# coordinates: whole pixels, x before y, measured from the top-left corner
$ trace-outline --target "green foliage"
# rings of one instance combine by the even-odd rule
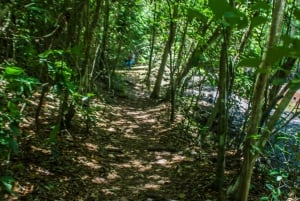
[[[257,27],[264,24],[268,21],[268,18],[263,16],[255,16],[252,20],[252,25],[255,27]]]
[[[237,9],[230,6],[228,2],[224,0],[210,0],[209,2],[209,6],[214,14],[216,19],[221,20],[222,20],[222,24],[226,26],[237,26],[238,29],[242,29],[246,27],[248,23],[248,19],[247,19],[246,15]]]
[[[67,107],[71,105],[82,113],[87,126],[94,121],[93,112],[97,109],[90,107],[90,102],[95,94],[86,92],[90,89],[85,83],[92,76],[91,80],[101,74],[108,77],[109,87],[116,95],[128,96],[130,83],[126,82],[120,74],[109,74],[115,70],[115,64],[122,62],[129,52],[136,51],[138,59],[143,57],[145,64],[148,58],[151,27],[156,29],[156,38],[154,50],[155,54],[159,55],[168,33],[168,22],[170,22],[170,11],[165,1],[129,1],[125,0],[102,2],[98,19],[94,19],[96,9],[97,1],[11,1],[6,4],[0,2],[0,25],[2,30],[0,40],[0,63],[12,58],[15,62],[2,69],[0,80],[0,162],[9,161],[11,154],[16,154],[18,150],[17,140],[20,134],[19,125],[22,115],[19,109],[25,97],[29,97],[38,81],[49,82],[51,92],[58,95],[61,105]],[[232,39],[228,45],[228,61],[238,52],[242,58],[237,66],[233,66],[234,71],[232,75],[233,87],[233,92],[240,97],[247,98],[252,94],[255,71],[260,63],[272,6],[268,1],[246,1],[242,0],[236,1],[236,9],[226,0],[205,0],[201,1],[180,1],[179,6],[179,17],[175,19],[178,24],[174,46],[170,48],[175,64],[180,42],[183,37],[183,27],[188,21],[187,35],[183,45],[183,55],[182,63],[183,69],[191,53],[198,43],[207,45],[205,51],[198,51],[192,63],[192,67],[199,67],[200,63],[210,63],[201,69],[194,69],[204,77],[208,86],[217,86],[218,81],[217,70],[219,63],[219,52],[222,39],[219,35],[212,45],[207,43],[212,34],[217,27],[231,27],[233,32]],[[284,36],[278,46],[272,48],[268,57],[268,64],[274,66],[272,73],[277,71],[283,59],[287,57],[300,58],[300,42],[297,30],[294,36]],[[281,171],[269,173],[270,178],[267,187],[272,193],[264,198],[271,199],[280,198],[282,191],[277,190],[279,182],[287,179]],[[277,144],[271,149],[287,159],[290,152],[287,148],[286,142],[294,137],[281,135],[275,139]],[[300,19],[300,8],[294,8],[286,16],[286,23],[282,32],[298,27]],[[199,119],[194,118],[188,109],[188,126],[195,129],[193,133],[199,133],[197,142],[203,139],[208,132],[208,128],[199,125]],[[0,174],[1,189],[11,192],[13,179],[2,168]],[[248,20],[251,21],[253,27],[244,51],[237,52],[245,27],[249,25]],[[55,146],[60,129],[60,125],[55,123],[52,127],[49,138],[53,155],[58,154]],[[268,84],[278,86],[283,85],[286,79],[280,78],[275,78]],[[296,76],[292,81],[292,87],[299,87],[300,79]],[[288,147],[297,153],[299,139],[295,139],[296,145]],[[300,157],[298,153],[295,158],[287,160],[287,164]],[[252,139],[259,140],[261,135],[253,135]],[[34,75],[38,78],[27,77],[26,72]],[[91,25],[94,20],[97,22],[95,30]],[[294,166],[290,165],[286,167],[294,171]],[[256,147],[252,147],[254,152],[260,151]],[[86,45],[86,41],[91,41],[91,45]],[[177,1],[169,1],[169,3],[177,3]],[[287,19],[291,15],[292,22]],[[92,35],[88,37],[92,29]],[[290,6],[296,7],[289,2]],[[274,156],[270,151],[269,155]],[[87,65],[82,65],[87,61]],[[95,65],[91,65],[95,60]],[[178,69],[179,74],[182,69]]]
[[[111,79],[111,89],[117,94],[122,96],[126,96],[128,95],[127,86],[122,76],[123,75],[117,74],[119,73],[116,73],[112,74],[112,75],[110,79]]]
[[[93,115],[95,111],[97,111],[101,108],[91,106],[91,104],[90,103],[95,96],[95,94],[93,93],[88,93],[84,95],[82,95],[78,93],[74,93],[73,96],[73,100],[76,104],[78,109],[82,115],[84,120],[87,132],[88,132],[90,127],[94,124],[96,119],[94,115]]]
[[[72,77],[76,76],[71,69],[64,60],[66,52],[62,50],[48,50],[38,55],[40,59],[40,63],[45,64],[47,65],[48,69],[49,78],[51,79],[51,82],[54,86],[54,92],[61,95],[66,88],[70,93],[74,93],[76,90],[76,86],[74,82],[72,81]]]
[[[294,11],[294,13],[293,13],[295,17],[299,22],[300,20],[300,9],[298,8],[297,7]]]
[[[288,173],[281,169],[273,169],[268,172],[269,179],[267,182],[266,187],[270,192],[270,193],[271,194],[262,196],[261,199],[263,201],[270,200],[279,201],[283,199],[284,192],[282,191],[283,185],[282,185],[288,177]]]
[[[239,62],[238,66],[245,67],[252,67],[257,68],[259,65],[261,61],[262,60],[258,57],[248,57],[243,59]]]
[[[0,181],[2,185],[4,190],[10,193],[12,193],[13,189],[13,186],[14,178],[10,176],[1,176],[0,179]],[[2,189],[0,186],[0,192],[2,191],[1,188]]]
[[[234,93],[240,97],[241,97],[247,100],[250,96],[252,93],[252,87],[254,83],[254,68],[250,67],[240,67],[242,68],[237,68],[235,76],[234,89],[235,89]],[[255,65],[253,63],[249,63],[250,64],[249,66]],[[247,66],[249,65],[244,65]]]
[[[7,164],[6,170],[1,166],[2,171],[0,171],[0,181],[3,188],[0,189],[10,192],[12,191],[12,185],[13,181],[14,181],[9,172],[9,168],[10,158],[12,154],[17,154],[19,150],[17,139],[20,135],[19,124],[21,120],[21,114],[20,110],[19,105],[24,102],[24,98],[30,96],[33,90],[33,86],[39,84],[38,80],[34,78],[27,76],[23,68],[14,66],[6,66],[0,76],[1,85],[0,86],[0,106],[1,110],[0,115],[0,162],[2,165]],[[5,163],[2,161],[6,161]]]
[[[5,79],[7,82],[6,88],[9,92],[10,91],[16,92],[12,94],[15,95],[15,98],[24,98],[21,96],[26,96],[26,97],[30,96],[32,89],[33,86],[39,84],[39,82],[36,78],[28,77],[25,73],[24,69],[14,66],[10,66],[6,67],[3,74],[2,73],[3,79]]]
[[[300,162],[299,155],[300,139],[299,134],[293,133],[289,133],[281,132],[275,136],[271,140],[267,146],[264,155],[268,158],[269,162],[265,164],[261,164],[259,170],[265,175],[266,189],[270,193],[262,197],[261,200],[286,200],[288,194],[293,186],[297,186],[299,182],[299,168]]]
[[[199,20],[204,23],[207,23],[208,21],[208,17],[203,14],[198,8],[188,8],[187,10],[187,14],[190,19],[194,19]]]

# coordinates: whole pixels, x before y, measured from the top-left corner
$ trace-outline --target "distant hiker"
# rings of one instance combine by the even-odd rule
[[[131,69],[131,66],[135,64],[135,57],[136,57],[134,53],[132,52],[125,61],[125,64],[128,69]]]

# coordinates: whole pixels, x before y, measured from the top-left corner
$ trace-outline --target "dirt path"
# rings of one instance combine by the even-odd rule
[[[109,109],[111,112],[106,119],[111,123],[104,122],[99,126],[110,134],[110,144],[105,143],[106,147],[106,151],[110,152],[108,155],[110,159],[110,171],[107,176],[108,183],[101,190],[103,194],[102,200],[171,200],[176,200],[178,196],[183,198],[184,194],[174,195],[174,189],[170,188],[172,177],[177,174],[177,164],[187,159],[178,145],[171,141],[173,132],[172,127],[167,124],[167,106],[163,104],[158,104],[148,99],[147,95],[142,92],[139,78],[143,72],[142,70],[136,71],[126,72],[125,77],[126,81],[133,84],[130,99],[117,99],[115,104],[111,105]]]
[[[145,201],[208,200],[213,197],[213,193],[207,188],[213,172],[209,161],[201,162],[196,161],[190,157],[192,150],[182,136],[181,130],[176,125],[170,126],[167,121],[167,113],[168,107],[164,104],[158,104],[148,99],[142,88],[140,81],[145,72],[141,69],[122,72],[131,88],[129,98],[113,98],[110,103],[96,102],[95,106],[99,108],[95,114],[96,125],[87,133],[79,125],[83,122],[75,121],[71,130],[59,137],[59,141],[54,144],[47,140],[51,131],[46,125],[39,135],[32,131],[32,125],[24,126],[27,139],[21,145],[22,153],[13,159],[16,182],[14,189],[16,194],[12,196],[7,196],[7,200],[50,201],[74,201]]]

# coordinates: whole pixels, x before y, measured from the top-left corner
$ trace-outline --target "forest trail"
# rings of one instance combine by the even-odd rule
[[[95,114],[95,121],[96,125],[91,128],[89,134],[85,130],[81,119],[74,120],[72,129],[60,136],[57,143],[53,144],[47,140],[51,131],[47,126],[53,117],[49,109],[45,108],[44,127],[37,136],[33,131],[33,125],[24,123],[23,127],[28,139],[20,145],[22,154],[12,159],[17,162],[14,168],[16,182],[14,188],[16,195],[7,196],[7,200],[33,200],[54,201],[58,200],[79,201],[147,201],[212,200],[216,197],[214,192],[208,188],[214,174],[212,162],[204,152],[201,162],[191,155],[199,152],[199,147],[190,144],[181,131],[179,124],[168,125],[168,105],[151,101],[143,90],[142,79],[145,74],[143,68],[121,71],[130,90],[128,97],[120,97],[116,96],[105,102],[98,100],[93,105],[98,108]]]

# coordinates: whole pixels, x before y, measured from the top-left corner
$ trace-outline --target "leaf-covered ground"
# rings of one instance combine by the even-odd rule
[[[95,117],[94,124],[87,132],[82,116],[77,115],[72,123],[72,128],[60,134],[56,143],[49,141],[50,135],[57,111],[57,102],[55,96],[48,94],[41,115],[42,126],[39,132],[35,132],[34,115],[39,95],[38,93],[25,108],[26,116],[22,125],[23,134],[20,146],[21,154],[12,158],[12,168],[16,181],[14,185],[15,194],[6,196],[6,200],[47,201],[162,201],[176,201],[185,200],[189,201],[216,200],[217,194],[211,187],[214,177],[214,170],[216,155],[211,146],[203,147],[197,146],[185,133],[180,124],[181,120],[179,115],[173,125],[168,124],[168,116],[169,108],[168,104],[149,100],[140,83],[145,72],[142,70],[122,71],[128,86],[127,97],[114,96],[109,99],[94,100],[92,106],[97,110],[93,113]],[[229,152],[229,159],[227,174],[229,182],[236,173],[239,164],[239,160],[233,160]],[[256,195],[261,192],[251,192]],[[259,200],[254,197],[249,200]]]

